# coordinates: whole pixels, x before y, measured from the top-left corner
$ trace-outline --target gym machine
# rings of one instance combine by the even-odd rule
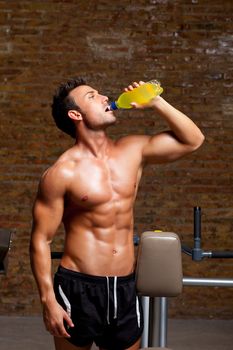
[[[11,239],[11,231],[6,229],[0,229],[0,274],[6,274],[8,263],[8,253],[10,249]]]
[[[233,279],[213,278],[203,278],[181,277],[182,273],[181,256],[178,252],[182,252],[192,257],[192,261],[200,261],[206,258],[233,258],[233,251],[204,251],[201,247],[201,207],[194,207],[194,247],[190,248],[184,245],[180,245],[179,251],[179,244],[171,244],[171,236],[175,233],[163,232],[159,234],[156,232],[146,232],[147,238],[146,241],[143,234],[139,244],[139,252],[136,271],[138,292],[142,295],[144,314],[144,330],[141,345],[143,350],[148,349],[154,350],[167,349],[168,297],[179,295],[182,289],[173,290],[175,284],[169,285],[170,278],[175,278],[175,282],[180,287],[180,283],[186,286],[199,286],[222,287],[233,287]],[[160,287],[161,279],[168,278],[167,285],[164,285],[163,290]],[[141,290],[141,281],[143,277],[144,286]],[[179,237],[176,235],[176,240],[179,241]],[[147,253],[142,254],[143,250]],[[160,249],[163,252],[160,255]],[[160,268],[155,266],[159,264]],[[163,238],[161,241],[161,234]]]

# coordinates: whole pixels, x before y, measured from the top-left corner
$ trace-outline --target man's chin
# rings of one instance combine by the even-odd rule
[[[117,119],[114,115],[110,118],[108,118],[110,119],[106,121],[106,125],[110,125],[108,126],[113,125],[116,123]]]

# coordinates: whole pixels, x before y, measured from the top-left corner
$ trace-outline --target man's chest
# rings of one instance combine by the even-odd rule
[[[74,174],[68,190],[68,196],[75,204],[92,206],[99,205],[107,202],[116,201],[126,198],[133,197],[135,193],[139,179],[139,170],[135,163],[119,159],[101,160],[87,160],[80,161],[74,172]]]

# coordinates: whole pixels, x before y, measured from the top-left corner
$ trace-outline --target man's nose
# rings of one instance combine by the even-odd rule
[[[108,100],[110,99],[106,96],[102,95],[102,99],[103,103],[110,101]]]

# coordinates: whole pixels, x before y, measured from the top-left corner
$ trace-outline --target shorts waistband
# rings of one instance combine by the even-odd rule
[[[68,277],[70,277],[82,279],[87,282],[87,281],[95,283],[106,283],[106,278],[108,278],[110,280],[114,280],[115,277],[117,277],[118,284],[119,283],[123,283],[135,280],[135,272],[125,276],[103,276],[91,275],[72,270],[62,267],[64,266],[59,265],[57,272]]]

